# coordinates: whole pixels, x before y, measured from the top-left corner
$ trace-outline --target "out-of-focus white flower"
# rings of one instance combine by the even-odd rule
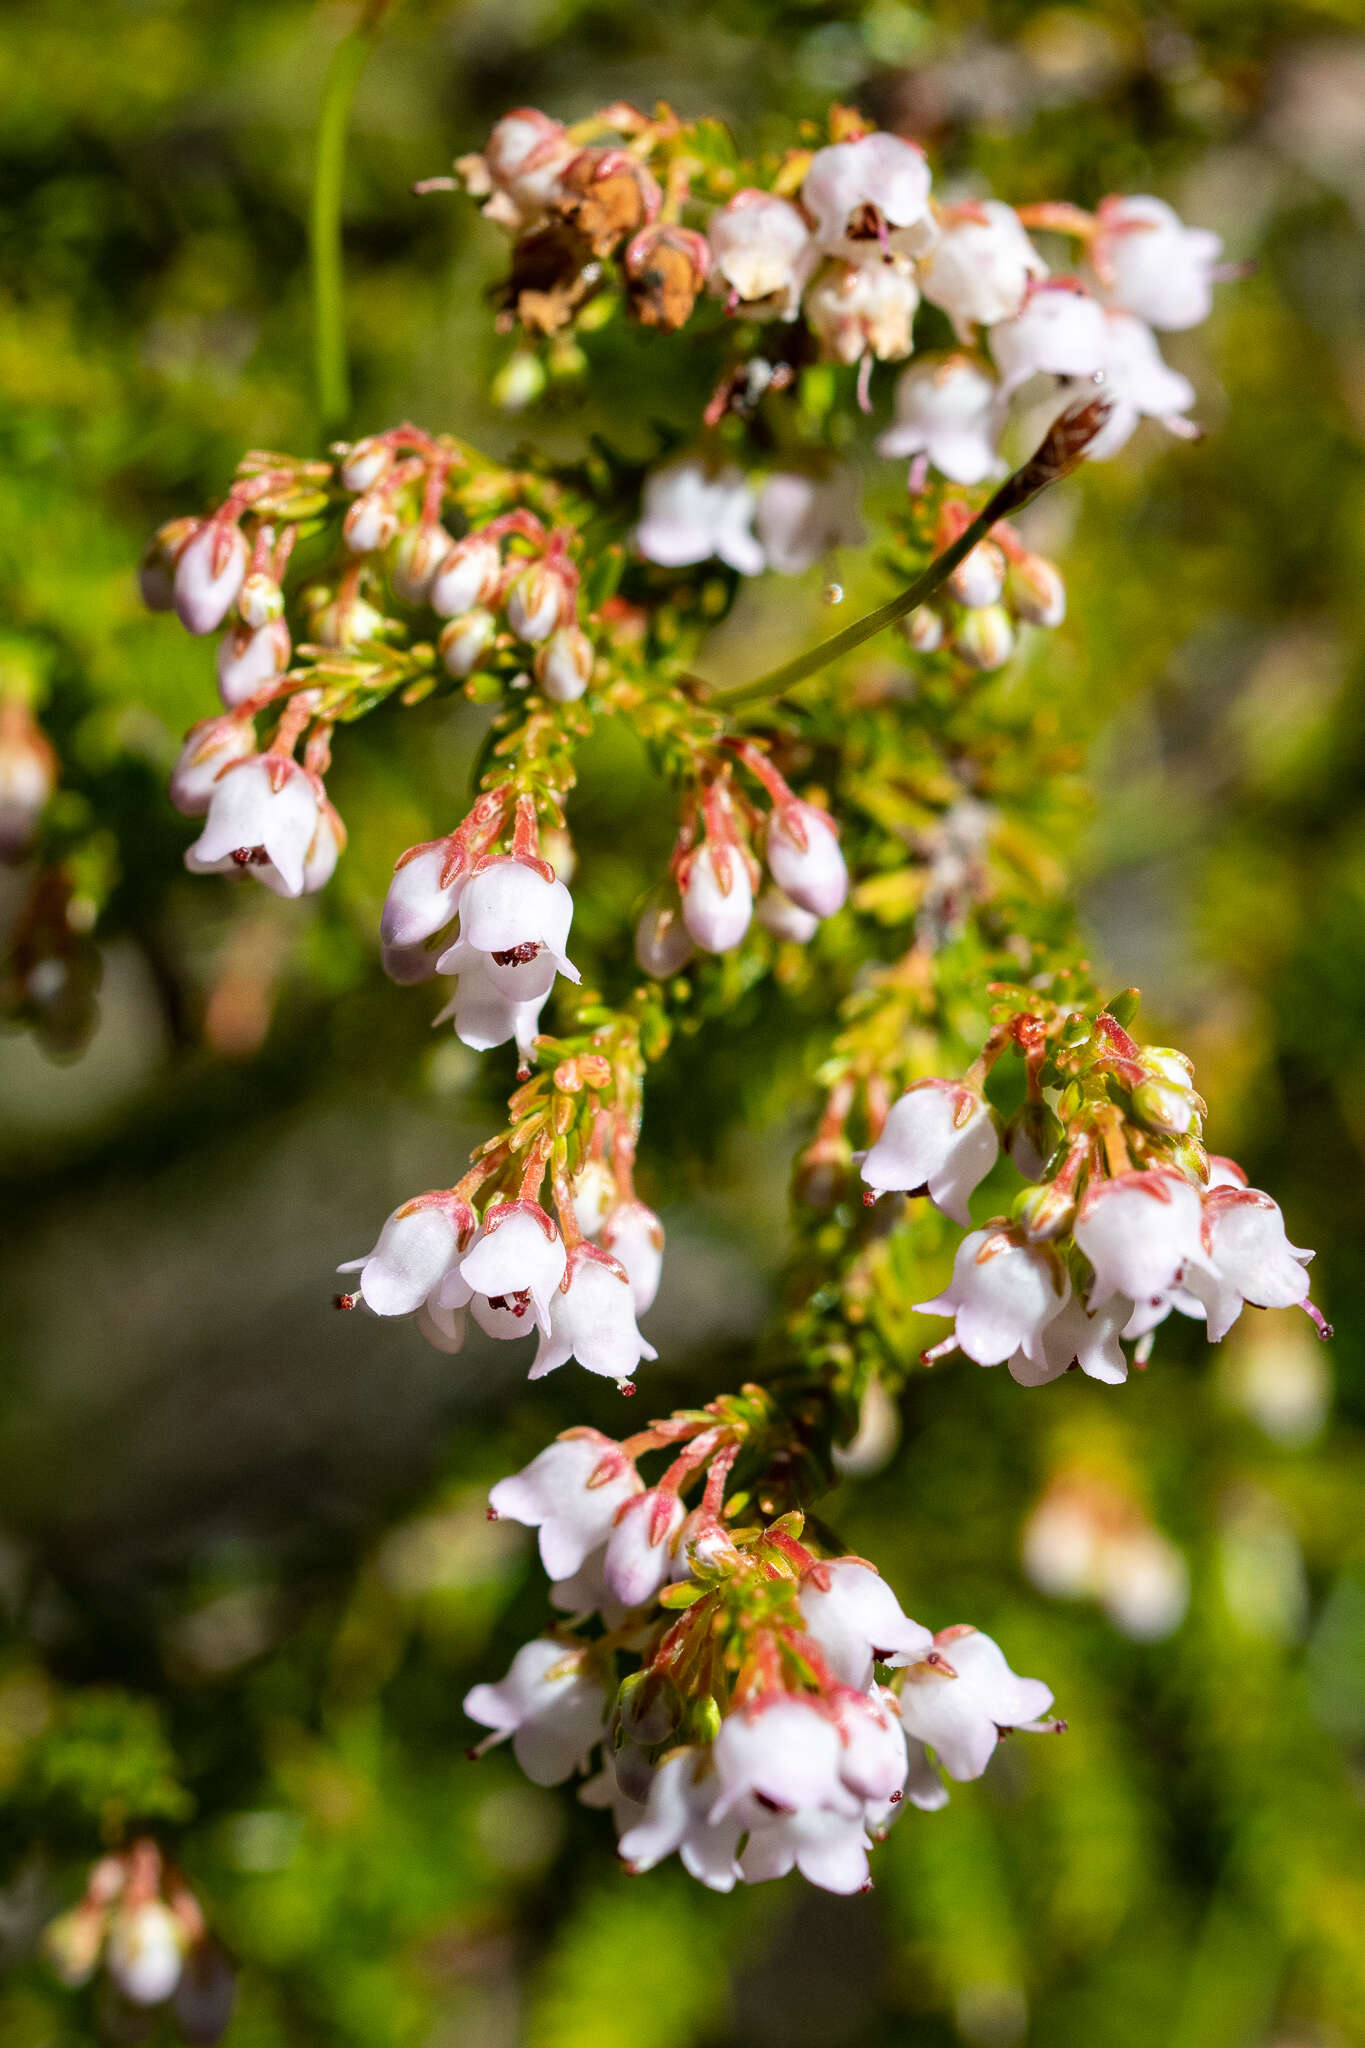
[[[1110,413],[1085,450],[1087,460],[1107,460],[1125,446],[1143,417],[1153,418],[1172,432],[1188,435],[1198,431],[1183,418],[1195,402],[1196,392],[1188,379],[1165,364],[1152,331],[1133,315],[1117,311],[1107,314],[1103,395],[1113,403]]]
[[[656,1300],[662,1272],[664,1233],[658,1216],[642,1202],[633,1200],[615,1206],[603,1221],[600,1234],[602,1244],[623,1266],[630,1281],[637,1316],[646,1313]]]
[[[964,1227],[969,1222],[968,1203],[972,1192],[993,1168],[1000,1149],[994,1116],[980,1093],[947,1079],[931,1078],[914,1085],[892,1105],[879,1138],[860,1164],[863,1181],[877,1192],[927,1193],[936,1206]]]
[[[781,890],[770,884],[760,895],[756,909],[757,920],[772,936],[785,943],[807,944],[817,931],[821,921],[815,914],[795,903]]]
[[[288,626],[281,617],[255,628],[239,624],[228,628],[218,645],[216,667],[220,699],[229,710],[245,702],[264,686],[274,682],[289,665],[291,642]]]
[[[503,1308],[527,1331],[532,1325],[523,1319],[529,1314],[547,1337],[551,1328],[551,1303],[566,1271],[567,1255],[557,1228],[538,1204],[523,1200],[498,1202],[485,1213],[479,1238],[461,1260],[460,1273],[476,1298],[472,1307],[481,1327],[488,1327],[479,1314],[479,1297],[495,1309]]]
[[[355,554],[374,554],[386,548],[398,532],[398,513],[386,494],[378,490],[360,495],[352,501],[343,519],[342,534],[346,546]]]
[[[967,609],[979,609],[997,604],[1003,592],[1006,568],[1003,552],[994,542],[987,540],[978,543],[949,575],[946,586],[949,594]]]
[[[474,1219],[468,1206],[447,1191],[431,1191],[402,1205],[389,1216],[372,1251],[337,1267],[343,1273],[358,1271],[361,1277],[359,1290],[368,1307],[381,1316],[413,1314],[457,1269],[461,1248],[472,1232]],[[463,1300],[452,1298],[447,1307],[463,1306],[470,1294],[463,1290]]]
[[[664,1758],[653,1774],[643,1817],[620,1835],[619,1852],[629,1870],[646,1872],[672,1853],[678,1853],[687,1872],[711,1890],[731,1891],[738,1875],[736,1853],[743,1829],[737,1817],[711,1818],[717,1787],[707,1752],[689,1747],[676,1750]]]
[[[896,422],[879,437],[876,450],[885,457],[923,456],[949,480],[966,485],[976,484],[1004,469],[995,444],[1002,415],[998,383],[975,359],[960,355],[926,357],[910,366],[897,380],[895,399]]]
[[[635,545],[645,558],[666,567],[692,566],[715,556],[743,575],[759,574],[765,566],[763,549],[754,533],[755,497],[742,471],[732,463],[710,468],[697,457],[686,457],[651,472],[644,485],[640,520],[635,533]]]
[[[218,778],[227,767],[256,753],[255,735],[250,721],[222,714],[202,721],[190,729],[170,778],[169,791],[173,806],[187,818],[207,815]]]
[[[639,1607],[649,1600],[674,1576],[675,1542],[687,1514],[679,1495],[651,1489],[628,1500],[619,1511],[606,1546],[603,1573],[608,1590],[627,1608]]]
[[[879,131],[854,140],[826,146],[813,155],[801,189],[801,202],[814,221],[816,241],[827,251],[855,257],[878,247],[913,257],[921,256],[936,241],[937,231],[930,205],[931,176],[923,152],[897,135]]]
[[[204,635],[217,630],[237,596],[246,573],[248,554],[246,542],[238,527],[215,520],[205,521],[178,552],[173,577],[173,604],[181,623],[193,634]]]
[[[424,520],[400,533],[393,548],[389,566],[389,576],[393,590],[402,602],[415,606],[427,603],[436,575],[455,545],[451,535],[438,522]]]
[[[1009,1371],[1019,1384],[1031,1386],[1047,1383],[1063,1375],[1074,1364],[1089,1377],[1111,1385],[1124,1382],[1129,1369],[1119,1341],[1134,1306],[1124,1297],[1114,1296],[1092,1314],[1074,1295],[1059,1314],[1046,1325],[1033,1358],[1019,1350],[1009,1361]]]
[[[306,863],[318,829],[323,790],[320,780],[286,755],[252,755],[223,769],[214,781],[201,837],[186,851],[186,866],[193,872],[222,872],[234,866],[251,871],[282,894],[296,897],[306,890]]]
[[[1211,312],[1214,272],[1222,247],[1220,236],[1210,230],[1186,227],[1170,204],[1149,194],[1107,197],[1098,208],[1100,231],[1093,242],[1091,254],[1096,290],[1107,302],[1162,330],[1188,329],[1203,322]]]
[[[806,1630],[817,1643],[835,1676],[844,1684],[864,1693],[872,1683],[874,1660],[900,1666],[926,1656],[933,1646],[932,1632],[905,1615],[889,1585],[874,1569],[857,1558],[823,1560],[801,1581],[800,1604]]]
[[[496,123],[482,152],[457,159],[456,168],[471,195],[485,200],[483,214],[515,235],[542,219],[549,206],[562,195],[561,175],[580,150],[562,125],[536,109],[524,108],[512,111]]]
[[[515,578],[507,592],[505,608],[508,625],[517,638],[533,645],[546,641],[556,628],[573,623],[576,609],[574,584],[564,566],[553,560],[540,560],[532,563]]]
[[[676,891],[670,887],[656,892],[646,904],[636,925],[634,944],[636,961],[643,972],[655,979],[668,979],[682,970],[693,956],[695,950],[691,936],[683,919],[681,900]]]
[[[867,536],[860,513],[858,479],[851,468],[841,465],[822,476],[802,471],[781,471],[768,478],[758,502],[756,522],[758,539],[770,569],[780,574],[799,575],[811,568],[840,546],[861,546]]]
[[[453,545],[443,558],[430,585],[428,601],[440,617],[452,619],[487,605],[497,588],[503,566],[497,542],[476,531]]]
[[[384,436],[366,436],[350,445],[340,461],[339,479],[345,489],[357,493],[368,492],[388,473],[396,458],[392,443]]]
[[[682,898],[682,919],[693,942],[705,951],[717,954],[728,951],[743,941],[753,915],[753,891],[747,863],[735,846],[719,847],[707,840],[690,860]]]
[[[765,848],[768,865],[776,883],[792,901],[819,918],[830,916],[841,908],[848,894],[849,876],[832,821],[816,807],[803,801],[775,805],[768,819]]]
[[[566,1275],[549,1300],[549,1327],[544,1330],[529,1377],[539,1379],[574,1357],[587,1370],[618,1381],[628,1379],[637,1365],[658,1355],[637,1330],[632,1284],[610,1254],[588,1244],[579,1244],[568,1258]]]
[[[636,1468],[614,1441],[591,1429],[578,1429],[559,1438],[519,1472],[496,1482],[489,1495],[490,1505],[495,1514],[538,1529],[541,1560],[551,1581],[570,1580],[608,1540],[617,1513],[624,1503],[643,1490]]]
[[[766,314],[792,318],[818,255],[802,212],[790,201],[768,192],[745,188],[712,214],[707,231],[711,255],[710,288],[750,316]]]
[[[438,651],[446,671],[458,679],[464,679],[473,673],[492,647],[497,635],[497,622],[492,613],[484,609],[477,608],[450,619],[439,636]]]
[[[559,1784],[586,1765],[590,1752],[605,1732],[608,1702],[606,1688],[588,1649],[541,1637],[523,1646],[501,1682],[477,1685],[464,1697],[464,1711],[473,1719],[502,1735],[510,1735],[518,1764],[533,1783],[544,1786]]]
[[[546,696],[553,702],[566,703],[577,701],[585,694],[592,676],[594,657],[592,645],[586,634],[576,625],[559,626],[537,651],[534,673]]]
[[[1081,1202],[1074,1228],[1075,1242],[1095,1270],[1088,1302],[1092,1312],[1116,1294],[1140,1305],[1165,1294],[1188,1269],[1208,1267],[1201,1236],[1202,1212],[1199,1189],[1180,1175],[1167,1169],[1128,1172],[1109,1180],[1092,1183]]]
[[[1043,283],[1030,293],[1021,309],[1008,319],[990,326],[988,337],[991,354],[1000,373],[1002,394],[1008,396],[1036,374],[1094,379],[1104,371],[1110,350],[1104,308],[1081,286],[1062,280]]]
[[[1054,1697],[1044,1682],[1015,1675],[997,1644],[988,1636],[964,1624],[937,1633],[933,1658],[909,1666],[900,1692],[902,1719],[908,1732],[930,1747],[950,1776],[962,1782],[981,1776],[994,1752],[1002,1728],[1018,1728],[1034,1732]]]
[[[153,1897],[134,1904],[121,1904],[111,1917],[104,1957],[110,1978],[125,1998],[139,2006],[159,2005],[170,1997],[181,1977],[187,1937],[179,1919],[162,1900]]]
[[[804,310],[806,319],[826,358],[850,366],[868,355],[879,361],[900,361],[911,353],[914,320],[920,296],[911,265],[903,259],[884,261],[875,255],[856,262],[838,261],[826,264],[805,293]]]
[[[957,1250],[950,1287],[933,1300],[915,1305],[918,1312],[955,1317],[954,1342],[969,1357],[984,1367],[1001,1363],[1021,1350],[1031,1361],[1040,1355],[1042,1333],[1070,1299],[1070,1281],[1059,1257],[1047,1246],[1028,1244],[1014,1229],[999,1227],[969,1232]]]
[[[1047,269],[1014,210],[1002,202],[986,199],[946,208],[940,216],[940,236],[920,262],[920,280],[925,297],[947,313],[960,340],[970,343],[976,326],[992,326],[1018,313],[1030,282],[1047,277]]]

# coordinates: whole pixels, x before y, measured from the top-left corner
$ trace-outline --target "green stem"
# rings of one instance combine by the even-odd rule
[[[324,432],[344,426],[351,403],[345,334],[341,222],[347,127],[355,89],[374,41],[377,21],[371,16],[334,48],[324,80],[317,136],[310,227],[313,292],[315,377],[318,408]]]

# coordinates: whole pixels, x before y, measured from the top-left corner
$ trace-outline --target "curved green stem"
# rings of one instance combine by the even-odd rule
[[[317,136],[310,227],[314,325],[314,356],[317,404],[324,432],[345,425],[350,401],[345,332],[341,223],[347,128],[354,91],[376,36],[378,11],[371,10],[360,27],[343,39],[333,51],[324,80]]]

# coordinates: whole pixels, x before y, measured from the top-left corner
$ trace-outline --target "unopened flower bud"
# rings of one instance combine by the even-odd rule
[[[417,606],[427,601],[435,578],[454,544],[450,535],[439,523],[425,522],[402,533],[395,543],[390,562],[390,581],[396,595],[405,603]]]
[[[992,541],[982,541],[975,546],[948,578],[947,587],[954,598],[966,608],[975,609],[996,605],[1004,588],[1006,565],[1003,553]]]
[[[1074,1219],[1077,1205],[1074,1189],[1062,1188],[1053,1181],[1025,1189],[1014,1203],[1014,1215],[1028,1239],[1035,1242],[1058,1238],[1069,1229]]]
[[[941,615],[928,606],[921,605],[909,614],[902,623],[902,630],[909,645],[918,653],[927,654],[938,651],[943,644],[945,631],[944,622]]]
[[[398,516],[392,506],[379,494],[367,493],[355,499],[348,509],[343,522],[343,537],[348,548],[357,553],[372,553],[386,547],[396,534],[398,527]]]
[[[1159,1133],[1183,1136],[1190,1130],[1195,1114],[1195,1105],[1190,1091],[1160,1080],[1146,1080],[1134,1088],[1131,1099],[1133,1114],[1146,1127]]]
[[[756,912],[758,920],[769,933],[780,941],[805,945],[813,937],[820,923],[819,916],[796,903],[778,887],[771,885],[760,896]]]
[[[190,730],[170,779],[169,792],[174,807],[185,817],[206,817],[219,773],[236,761],[243,759],[257,750],[251,721],[224,715],[203,721]]]
[[[347,598],[338,597],[325,604],[311,616],[311,630],[313,639],[323,646],[337,649],[351,649],[379,636],[387,624],[385,616],[366,600],[358,596]]]
[[[1008,661],[1014,646],[1014,627],[1003,605],[992,604],[962,613],[953,630],[953,646],[958,655],[972,668],[982,671],[995,671]]]
[[[692,957],[694,950],[693,942],[683,921],[681,903],[675,890],[670,888],[656,894],[647,904],[638,921],[635,936],[635,957],[642,971],[654,979],[666,980],[680,972]]]
[[[339,472],[340,481],[347,490],[359,493],[370,491],[390,469],[396,456],[392,446],[381,436],[370,436],[353,443],[343,458]]]
[[[159,529],[143,556],[139,571],[139,587],[144,604],[153,611],[169,611],[175,604],[174,573],[179,553],[198,529],[200,522],[191,516],[171,521]]]
[[[551,563],[542,561],[531,564],[513,583],[507,597],[506,614],[509,626],[518,639],[534,644],[545,641],[561,621],[567,595],[567,586],[563,573]]]
[[[1027,553],[1010,561],[1006,578],[1006,600],[1014,615],[1022,621],[1042,627],[1052,628],[1060,625],[1066,616],[1066,589],[1060,573],[1050,561],[1040,555]]]
[[[438,644],[440,656],[448,672],[456,678],[467,678],[479,665],[492,646],[497,632],[496,621],[489,612],[476,609],[450,621],[442,631]]]
[[[538,651],[535,662],[535,674],[546,696],[558,703],[574,702],[585,694],[591,677],[594,657],[591,642],[579,627],[570,625],[557,628]]]
[[[1017,1169],[1028,1181],[1040,1180],[1048,1161],[1061,1139],[1062,1128],[1057,1117],[1047,1104],[1040,1101],[1026,1104],[1007,1122],[1004,1135],[1005,1149]]]
[[[690,861],[683,897],[683,919],[692,940],[706,952],[718,954],[731,950],[743,940],[752,918],[753,894],[748,867],[739,849],[733,845],[718,847],[707,840]]]
[[[278,617],[256,628],[244,625],[230,626],[218,644],[216,664],[219,693],[223,704],[230,709],[244,703],[263,687],[273,682],[287,668],[292,650],[289,629],[283,618]]]
[[[245,625],[254,629],[264,626],[282,617],[284,610],[284,593],[276,579],[265,571],[255,570],[245,577],[238,596],[237,607],[240,618]]]
[[[174,609],[188,631],[200,636],[214,631],[222,624],[241,587],[247,567],[247,546],[239,529],[216,520],[205,521],[179,551],[174,572]]]
[[[0,859],[15,860],[30,844],[40,815],[57,784],[58,759],[49,741],[25,705],[14,699],[0,700]]]
[[[453,545],[438,567],[429,591],[429,602],[438,615],[445,618],[454,618],[487,604],[495,591],[501,572],[501,556],[497,543],[478,532]]]
[[[490,395],[497,406],[505,411],[520,411],[536,401],[546,389],[547,373],[540,356],[530,349],[519,349],[511,355],[496,374],[492,382]]]

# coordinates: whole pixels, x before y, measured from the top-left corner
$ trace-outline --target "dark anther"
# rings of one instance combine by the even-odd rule
[[[540,949],[539,943],[529,941],[507,950],[494,952],[491,956],[495,963],[501,966],[527,964],[536,958]]]

